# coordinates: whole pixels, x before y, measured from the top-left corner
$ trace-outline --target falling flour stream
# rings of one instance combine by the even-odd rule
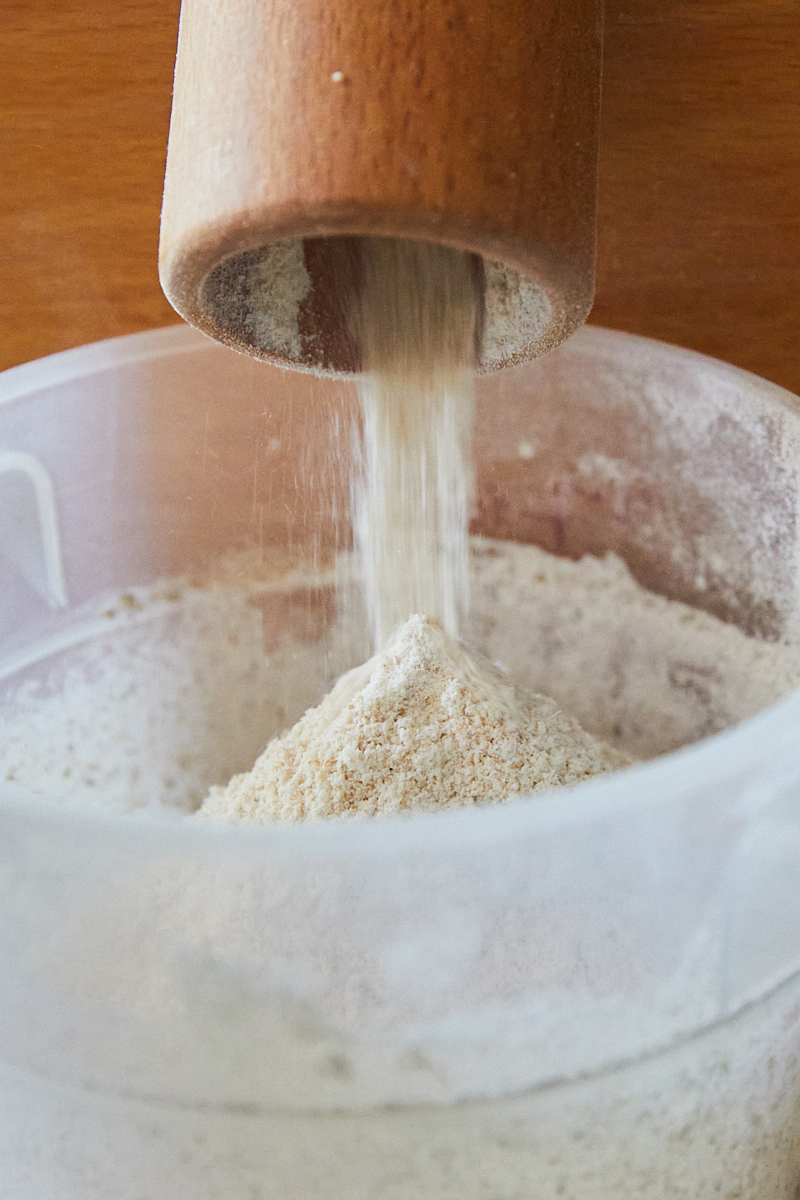
[[[362,358],[362,374],[357,383],[363,419],[363,477],[355,483],[355,533],[362,560],[363,583],[375,650],[380,650],[393,630],[415,612],[438,620],[450,637],[457,637],[468,603],[467,516],[472,487],[470,449],[474,402],[474,370],[479,299],[470,256],[431,244],[375,238],[360,240],[362,279],[351,306],[350,324]]]

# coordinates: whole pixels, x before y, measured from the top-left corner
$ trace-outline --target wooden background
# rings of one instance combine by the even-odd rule
[[[800,394],[800,0],[607,0],[600,180],[598,279],[593,321],[679,343],[739,364]],[[180,0],[1,0],[0,19],[3,53],[0,89],[0,368],[79,344],[174,322],[178,319],[160,292],[156,267],[159,211]]]

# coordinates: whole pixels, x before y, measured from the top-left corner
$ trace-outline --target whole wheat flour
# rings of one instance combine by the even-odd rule
[[[469,255],[442,246],[383,238],[359,239],[362,278],[348,317],[352,334],[359,347],[363,372],[357,381],[363,424],[363,472],[354,485],[355,538],[374,650],[381,650],[392,630],[418,611],[439,620],[450,636],[457,636],[468,596],[468,515],[472,478],[469,450],[474,403],[474,370],[479,304]]]
[[[795,644],[762,641],[704,611],[651,592],[637,583],[623,561],[613,554],[574,561],[549,554],[536,546],[474,538],[471,544],[472,615],[466,632],[469,642],[506,667],[511,681],[551,696],[588,731],[640,759],[649,759],[720,732],[756,714],[800,686],[800,651]]]
[[[399,629],[384,651],[344,676],[318,706],[309,710],[289,732],[271,742],[249,773],[235,776],[226,789],[214,788],[200,811],[205,816],[254,822],[366,816],[491,803],[517,794],[581,781],[590,776],[630,764],[632,760],[586,733],[548,698],[514,689],[492,668],[471,656],[433,621],[415,614]]]
[[[290,728],[311,705],[318,704],[338,676],[369,656],[369,634],[347,560],[325,574],[311,564],[290,564],[279,551],[219,567],[213,577],[201,582],[176,579],[98,600],[93,617],[60,648],[42,647],[35,660],[0,679],[0,778],[18,786],[30,805],[39,799],[69,807],[123,811],[145,808],[184,812],[196,809],[213,785],[225,785],[235,773],[248,771],[269,740]],[[507,683],[551,697],[588,732],[639,759],[651,758],[737,724],[800,687],[800,654],[795,644],[763,642],[706,613],[644,590],[615,555],[570,562],[529,545],[473,537],[470,542],[471,608],[466,641],[508,670]]]

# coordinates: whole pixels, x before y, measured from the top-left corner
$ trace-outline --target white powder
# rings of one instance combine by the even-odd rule
[[[379,649],[393,630],[415,612],[439,620],[450,636],[458,636],[460,619],[467,606],[468,571],[467,520],[471,488],[471,467],[468,455],[474,404],[474,371],[478,301],[469,256],[440,246],[381,238],[359,239],[362,277],[349,317],[352,333],[360,348],[363,371],[357,382],[363,417],[364,474],[355,487],[355,533],[374,648]]]
[[[531,545],[472,539],[472,618],[467,634],[489,657],[507,666],[512,681],[552,696],[590,732],[642,759],[651,758],[730,727],[764,709],[800,685],[800,649],[796,645],[760,641],[712,615],[645,590],[631,576],[624,563],[611,553],[602,560],[587,556],[578,562],[553,556]]]
[[[247,281],[250,297],[245,323],[250,332],[254,345],[292,359],[300,358],[302,351],[302,344],[299,326],[299,307],[310,291],[311,281],[305,266],[302,240],[289,239],[270,245],[259,252],[250,254]]]
[[[204,816],[257,822],[363,816],[492,803],[518,794],[581,781],[590,776],[630,764],[630,759],[587,734],[548,698],[512,689],[490,665],[478,661],[428,619],[418,614],[407,621],[378,656],[343,677],[317,708],[311,709],[288,733],[270,743],[249,773],[235,776],[226,789],[214,788],[200,811]]]
[[[263,561],[253,555],[218,563],[214,579],[173,579],[103,599],[53,645],[34,650],[31,664],[0,681],[0,778],[23,788],[30,795],[66,805],[122,811],[148,807],[191,811],[198,806],[211,784],[222,783],[254,761],[267,739],[295,721],[367,648],[359,615],[340,615],[333,632],[328,631],[336,611],[335,573],[297,564],[291,557],[277,551]]]
[[[546,293],[539,285],[511,271],[500,263],[484,260],[486,318],[483,342],[483,363],[495,366],[508,366],[524,358],[525,342],[521,340],[521,331],[525,332],[527,343],[543,344],[553,319],[552,305]]]
[[[509,669],[509,679],[523,690],[519,704],[531,688],[556,700],[539,697],[509,734],[505,720],[513,695],[501,677],[484,678],[482,691],[467,654],[421,618],[406,626],[388,651],[352,673],[289,733],[269,744],[251,772],[234,778],[227,789],[216,789],[203,808],[206,815],[261,822],[434,808],[441,804],[484,803],[544,787],[577,782],[581,777],[625,764],[592,740],[588,757],[582,729],[558,713],[559,705],[593,735],[638,757],[649,758],[718,732],[761,710],[800,685],[800,656],[794,647],[755,641],[733,626],[684,604],[644,591],[616,556],[574,562],[554,557],[535,547],[472,539],[474,612],[469,632],[477,645]]]
[[[367,657],[369,646],[358,596],[346,581],[350,564],[321,573],[278,554],[258,567],[250,560],[220,567],[215,578],[196,583],[178,579],[102,601],[60,650],[42,647],[40,660],[0,681],[0,777],[20,785],[34,804],[37,796],[75,807],[194,809],[211,788],[250,768],[271,737],[288,728],[324,696],[338,676]],[[470,644],[505,667],[514,686],[550,696],[591,734],[639,758],[649,758],[738,723],[800,686],[800,655],[796,646],[758,641],[717,618],[643,590],[616,556],[571,562],[526,545],[471,538],[471,616],[465,632]]]

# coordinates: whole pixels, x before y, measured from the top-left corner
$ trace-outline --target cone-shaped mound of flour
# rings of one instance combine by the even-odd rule
[[[214,787],[200,810],[200,816],[258,823],[364,816],[493,803],[518,794],[573,783],[629,764],[633,760],[585,732],[549,698],[514,690],[495,669],[477,661],[434,622],[415,614],[399,629],[381,653],[343,677],[317,707],[311,709],[288,731],[270,742],[249,773],[234,776],[226,788]]]

